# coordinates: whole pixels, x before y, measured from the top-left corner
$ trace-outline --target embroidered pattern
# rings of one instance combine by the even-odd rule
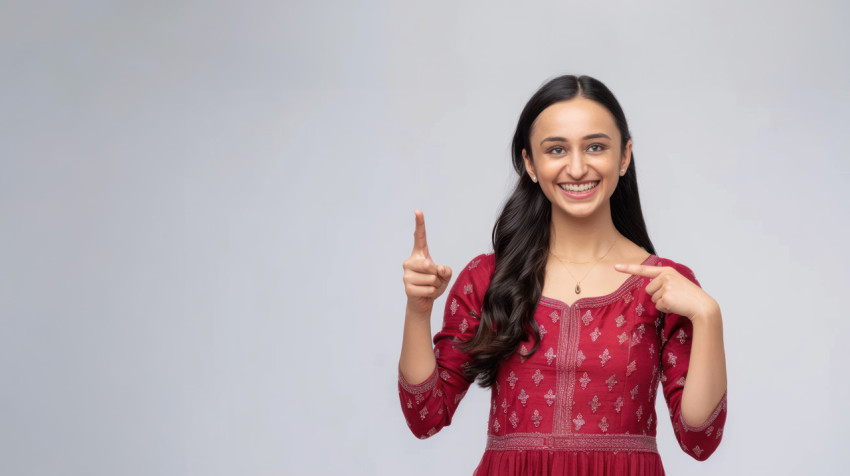
[[[531,418],[535,426],[539,428],[541,422],[543,418],[540,414],[539,410],[535,409]]]
[[[638,409],[636,410],[637,420],[640,421],[643,413],[642,406],[643,405],[639,405]]]
[[[529,396],[525,391],[524,389],[521,389],[518,399],[521,401],[523,407],[525,407]]]
[[[668,363],[669,363],[674,367],[676,366],[677,358],[672,352],[668,352]]]
[[[523,344],[521,347],[520,352],[520,361],[522,364],[526,360],[527,360],[528,351],[527,347]]]
[[[474,260],[469,264],[468,269],[471,270],[477,267],[478,264],[481,260],[481,258]]]
[[[408,408],[413,408],[413,404],[411,399],[408,398],[407,405]]]
[[[676,337],[677,338],[678,338],[681,344],[684,344],[685,343],[687,338],[687,334],[685,333],[684,329],[680,329]]]
[[[637,328],[638,334],[641,339],[645,334],[646,330],[645,329],[645,324],[641,323]]]
[[[467,392],[466,390],[456,395],[454,399],[454,404],[457,405],[460,400],[464,397]]]
[[[616,379],[615,374],[613,374],[605,381],[608,385],[609,391],[612,391],[614,386],[619,382]]]
[[[464,286],[464,294],[470,294],[473,292],[473,288],[472,284],[467,284],[465,285]]]
[[[551,366],[552,361],[556,356],[552,347],[551,346],[545,354],[545,356],[547,360],[547,364]]]
[[[445,381],[447,381],[451,378],[450,377],[449,373],[445,370],[444,370],[440,373],[440,377]]]
[[[715,439],[720,439],[723,431],[723,427],[720,427],[715,434]]]
[[[495,418],[494,423],[494,432],[498,433],[499,429],[500,429],[500,425],[497,418],[496,420]]]
[[[575,425],[575,431],[579,431],[581,427],[585,424],[585,421],[582,416],[581,413],[578,413],[576,418],[572,419]]]
[[[500,392],[500,385],[498,381],[495,383],[496,389],[496,394],[498,395]]]
[[[601,334],[601,332],[597,326],[594,331],[590,334],[592,341],[594,341],[595,342]]]
[[[586,357],[581,350],[579,350],[577,356],[577,366],[580,367],[585,359],[586,359]]]
[[[519,420],[515,411],[513,411],[510,416],[509,421],[514,429],[518,428],[517,427],[518,420]]]
[[[711,436],[711,434],[714,428],[713,426],[710,426],[706,429],[706,433],[705,431],[706,436]]]
[[[634,296],[633,298],[631,291],[630,293],[628,293],[624,296],[623,300],[625,304],[629,304],[630,302],[634,300]]]
[[[501,405],[502,408],[504,413],[507,413],[507,410],[509,406],[507,399],[508,398],[504,398],[503,402]]]
[[[642,314],[644,310],[644,309],[641,303],[638,303],[635,309],[635,313],[639,318]]]
[[[588,325],[593,321],[593,317],[590,310],[587,310],[585,314],[583,315],[581,319],[586,327]]]
[[[542,339],[548,331],[547,332],[545,328],[541,323],[539,326],[539,331],[541,338]]]
[[[694,454],[698,457],[700,456],[703,451],[698,445],[693,448],[693,450]]]
[[[647,429],[649,429],[651,428],[651,424],[653,419],[653,415],[651,413],[647,421]]]
[[[599,427],[603,432],[607,432],[609,425],[607,422],[607,418],[606,417],[602,417],[600,424],[599,422]]]
[[[639,386],[637,385],[630,391],[631,397],[631,399],[634,400],[636,395],[638,392],[638,390]]]
[[[685,384],[685,377],[683,376],[679,378],[676,383],[679,385],[684,386]]]
[[[417,405],[421,404],[425,399],[425,398],[424,394],[415,394],[414,397],[415,400]]]
[[[602,404],[600,403],[597,395],[594,395],[594,396],[591,401],[588,402],[588,405],[590,405],[592,409],[592,412],[595,413],[600,405]]]
[[[514,387],[515,389],[515,383],[516,383],[518,379],[516,376],[515,372],[512,370],[509,375],[510,376],[506,379],[513,390]]]
[[[627,367],[626,370],[626,375],[627,377],[631,375],[636,369],[636,361],[633,360]]]
[[[602,354],[598,355],[601,361],[601,366],[604,367],[605,363],[612,358],[607,348],[605,348]]]
[[[586,389],[588,384],[591,380],[587,372],[584,372],[582,376],[579,380],[581,384],[582,389]]]
[[[437,346],[437,348],[435,348],[434,353],[436,359],[439,359],[440,355],[440,350]]]
[[[466,318],[464,318],[459,325],[459,329],[461,333],[461,334],[465,333],[469,326],[467,321]]]
[[[619,316],[618,316],[615,320],[617,327],[621,327],[625,324],[626,320],[622,314]]]
[[[451,314],[451,315],[455,315],[456,312],[459,307],[456,298],[452,298],[452,301],[450,306]]]
[[[420,411],[419,413],[422,420],[424,420],[426,417],[428,413],[428,411],[427,407],[423,407]]]
[[[623,396],[619,396],[616,401],[615,404],[615,411],[619,414],[624,404]]]
[[[654,344],[650,344],[649,349],[650,358],[652,358],[654,355],[655,350],[654,348]]]
[[[558,311],[554,311],[550,314],[550,318],[551,318],[553,323],[557,323],[560,317],[560,313]]]
[[[532,376],[532,378],[536,386],[539,386],[540,381],[544,378],[542,372],[538,368]]]
[[[641,339],[637,332],[633,331],[631,337],[630,348],[639,343]]]
[[[554,393],[552,389],[549,389],[549,390],[544,396],[548,405],[548,406],[552,406],[556,398]]]
[[[626,332],[624,331],[618,336],[619,342],[620,346],[621,345],[627,340],[628,340],[628,336]]]

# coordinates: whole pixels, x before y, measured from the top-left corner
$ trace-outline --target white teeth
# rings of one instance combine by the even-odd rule
[[[579,186],[569,185],[564,184],[560,185],[562,189],[569,191],[580,192],[588,190],[596,186],[600,182],[596,181],[591,183],[585,184]]]

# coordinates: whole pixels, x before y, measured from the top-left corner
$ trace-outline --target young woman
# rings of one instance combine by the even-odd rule
[[[622,108],[607,87],[593,77],[565,75],[547,82],[533,95],[521,113],[512,144],[513,164],[519,178],[493,229],[493,252],[476,255],[460,272],[447,297],[442,328],[431,341],[430,316],[434,300],[446,290],[453,270],[434,263],[428,252],[423,213],[416,211],[413,253],[404,263],[404,282],[408,300],[398,378],[401,407],[410,430],[419,438],[428,438],[447,426],[472,381],[492,390],[486,448],[474,475],[664,475],[656,443],[655,397],[661,384],[676,438],[683,451],[697,460],[706,460],[720,444],[726,418],[726,373],[720,308],[687,266],[656,255],[642,217],[631,137]]]

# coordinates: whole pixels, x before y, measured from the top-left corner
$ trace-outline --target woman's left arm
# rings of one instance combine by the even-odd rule
[[[682,397],[681,410],[683,421],[692,426],[698,426],[710,416],[727,389],[727,377],[721,312],[718,304],[706,294],[710,300],[706,302],[701,310],[689,317],[693,327],[693,333],[687,378]]]

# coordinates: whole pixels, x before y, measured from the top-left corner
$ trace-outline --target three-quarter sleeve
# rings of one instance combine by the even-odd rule
[[[664,318],[661,361],[662,370],[661,379],[665,399],[667,403],[676,438],[684,452],[700,461],[706,460],[718,447],[722,438],[726,418],[727,392],[724,393],[712,412],[703,423],[697,426],[688,425],[684,420],[681,413],[681,401],[688,370],[693,332],[693,326],[689,318],[675,314],[666,314]],[[675,262],[673,267],[681,274],[697,285],[701,287],[692,270],[684,265]]]
[[[426,439],[450,424],[455,411],[471,383],[464,377],[463,368],[470,364],[471,357],[460,351],[459,343],[473,337],[479,321],[483,297],[489,285],[492,256],[481,254],[470,261],[459,273],[447,296],[442,328],[433,338],[436,367],[426,380],[418,384],[412,384],[405,379],[399,367],[398,374],[398,387],[402,410],[408,426],[417,438]]]

